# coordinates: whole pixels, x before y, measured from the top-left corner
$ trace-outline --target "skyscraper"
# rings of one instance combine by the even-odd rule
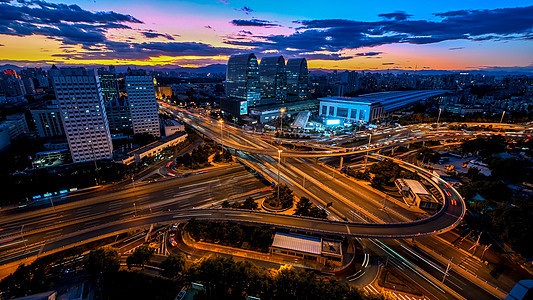
[[[53,87],[58,101],[63,126],[68,142],[73,161],[78,162],[88,161],[94,159],[112,158],[113,148],[104,105],[103,103],[99,79],[95,71],[82,68],[64,68],[58,69],[54,67],[48,72],[52,78]]]
[[[260,79],[262,90],[261,94],[263,98],[273,98],[279,103],[284,103],[286,99],[287,93],[287,78],[285,62],[283,56],[277,56],[273,57],[265,57],[261,59],[260,68]]]
[[[104,101],[104,105],[111,100],[119,98],[118,82],[115,74],[109,71],[104,68],[98,68],[98,75],[101,87],[103,100]]]
[[[259,67],[256,56],[253,54],[244,54],[240,55],[235,55],[231,56],[227,64],[226,81],[226,96],[235,100],[247,100],[247,106],[252,107],[256,106],[260,104],[261,92],[260,84]]]
[[[158,112],[158,104],[155,97],[154,80],[152,76],[146,74],[145,70],[130,70],[125,77],[126,90],[128,95],[128,100],[130,107],[131,116],[134,134],[148,133],[156,137],[160,137],[160,126]]]
[[[308,93],[308,72],[307,63],[305,58],[300,58],[296,59],[289,59],[287,62],[287,81],[288,101],[296,101],[303,100],[307,99]]]

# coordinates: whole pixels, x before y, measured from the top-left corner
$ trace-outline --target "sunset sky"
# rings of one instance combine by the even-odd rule
[[[231,54],[254,52],[258,58],[281,54],[287,59],[293,57],[306,57],[311,68],[364,70],[387,69],[407,69],[466,70],[495,68],[533,70],[533,8],[531,0],[496,0],[403,1],[385,0],[363,1],[330,0],[264,1],[204,0],[195,1],[145,0],[98,0],[64,1],[0,0],[0,63],[27,66],[53,64],[71,64],[202,66],[217,63],[225,64]]]

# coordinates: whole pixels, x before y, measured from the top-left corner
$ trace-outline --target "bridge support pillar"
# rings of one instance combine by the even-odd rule
[[[340,165],[339,169],[343,170],[342,169],[343,165],[343,158],[345,157],[341,156]]]

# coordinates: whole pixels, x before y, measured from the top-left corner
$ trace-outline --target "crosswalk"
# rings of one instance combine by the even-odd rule
[[[395,292],[391,291],[385,291],[381,289],[376,287],[372,284],[369,284],[361,289],[366,296],[373,295],[379,295],[384,293],[390,296],[392,296],[392,299],[405,300],[421,300],[426,298],[424,298],[418,297]]]

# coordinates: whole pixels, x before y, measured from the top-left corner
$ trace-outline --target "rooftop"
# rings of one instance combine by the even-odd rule
[[[429,193],[423,185],[419,182],[415,180],[405,179],[403,179],[403,180],[415,194],[429,194]]]
[[[129,155],[141,154],[149,151],[167,143],[173,140],[181,137],[188,134],[185,132],[179,132],[164,138],[157,141],[134,150],[128,153]]]
[[[319,256],[321,253],[321,239],[311,237],[281,233],[276,233],[273,240],[272,247],[287,249],[301,252],[314,254]]]

